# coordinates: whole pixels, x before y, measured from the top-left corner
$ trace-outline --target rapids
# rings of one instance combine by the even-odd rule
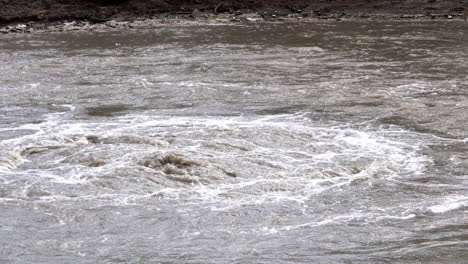
[[[7,35],[0,37],[0,253],[0,263],[421,263],[463,263],[468,257],[468,54],[465,22],[408,23],[388,22],[324,22],[320,23],[267,23],[263,24],[163,26],[151,29]]]

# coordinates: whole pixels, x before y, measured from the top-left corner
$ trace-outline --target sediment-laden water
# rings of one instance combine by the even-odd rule
[[[468,53],[467,24],[463,22],[411,23],[369,22],[175,26],[132,31],[53,33],[1,36],[0,48],[0,263],[449,263],[465,263],[468,258]]]

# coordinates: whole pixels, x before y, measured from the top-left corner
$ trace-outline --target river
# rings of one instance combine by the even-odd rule
[[[0,263],[466,263],[468,252],[468,40],[466,22],[341,22],[184,25],[164,25],[151,29],[22,34],[7,34],[0,38]]]

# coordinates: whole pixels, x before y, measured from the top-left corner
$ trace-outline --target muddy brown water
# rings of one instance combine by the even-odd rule
[[[0,36],[0,263],[449,263],[465,263],[468,258],[468,52],[467,24],[463,22],[412,23],[371,22],[169,26],[131,31],[52,33]]]

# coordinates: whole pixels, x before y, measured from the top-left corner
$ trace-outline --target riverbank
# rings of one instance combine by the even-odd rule
[[[296,15],[265,17],[258,13],[234,14],[213,14],[195,18],[191,16],[179,16],[175,15],[164,17],[155,17],[114,20],[116,19],[100,22],[93,22],[88,20],[40,21],[31,21],[24,23],[19,22],[13,23],[0,27],[0,34],[23,33],[85,31],[105,31],[125,29],[144,29],[169,25],[182,25],[237,24],[261,23],[276,22],[307,22],[312,23],[316,22],[337,21],[342,22],[375,21],[416,22],[455,21],[459,21],[465,19],[460,15],[442,15],[431,17],[420,15],[396,15],[392,16],[388,15],[358,16],[338,16],[332,15],[324,17],[305,17]]]
[[[425,1],[419,0],[395,1],[391,0],[377,1],[360,0],[322,1],[289,0],[269,1],[264,0],[236,1],[218,1],[209,0],[203,1],[119,0],[101,0],[97,1],[85,0],[48,0],[32,1],[18,0],[0,2],[0,33],[25,33],[41,31],[100,30],[115,28],[143,28],[170,23],[245,23],[254,22],[339,20],[343,21],[356,20],[459,20],[466,19],[468,4],[464,1]]]

